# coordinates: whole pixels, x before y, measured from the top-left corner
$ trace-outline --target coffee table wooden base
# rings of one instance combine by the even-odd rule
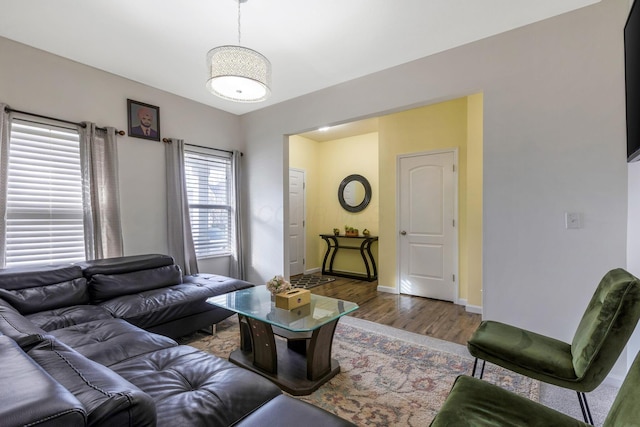
[[[235,364],[243,367],[259,374],[279,385],[281,389],[293,395],[299,396],[310,394],[332,378],[340,372],[340,367],[337,361],[331,358],[331,348],[337,320],[324,325],[310,334],[288,332],[284,334],[279,330],[278,334],[285,337],[275,337],[272,325],[240,315],[241,347],[230,354],[229,360]]]

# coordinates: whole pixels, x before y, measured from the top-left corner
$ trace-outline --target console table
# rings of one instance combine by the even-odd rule
[[[372,281],[377,280],[377,269],[374,258],[371,251],[371,245],[378,240],[378,236],[343,236],[331,234],[320,234],[320,236],[327,244],[327,250],[324,257],[322,268],[322,274]],[[359,250],[366,270],[366,274],[358,274],[340,271],[334,271],[333,266],[334,260],[339,249],[355,250]],[[359,245],[357,241],[361,241]]]

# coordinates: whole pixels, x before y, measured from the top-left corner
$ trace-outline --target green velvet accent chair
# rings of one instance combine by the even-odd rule
[[[495,364],[528,377],[576,391],[586,421],[591,423],[591,419],[585,393],[591,391],[601,384],[614,365],[633,332],[640,317],[640,283],[638,279],[623,269],[618,268],[610,271],[602,278],[578,326],[572,342],[568,343],[513,326],[495,321],[483,321],[468,342],[467,346],[471,355],[476,358],[473,375],[474,377],[478,359]]]
[[[479,379],[467,376],[460,376],[456,380],[445,402],[431,424],[432,427],[454,426],[459,427],[469,426],[480,427],[485,426],[570,427],[586,427],[590,425],[521,396]],[[640,353],[636,358],[622,385],[604,422],[603,427],[637,427],[640,423]]]

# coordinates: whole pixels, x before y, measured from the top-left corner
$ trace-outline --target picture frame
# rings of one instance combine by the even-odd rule
[[[128,135],[132,137],[157,141],[160,141],[160,107],[133,100],[127,98]]]

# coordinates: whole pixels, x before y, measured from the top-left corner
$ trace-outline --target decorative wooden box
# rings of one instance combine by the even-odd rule
[[[347,231],[345,232],[345,236],[350,237],[357,237],[359,236],[359,232],[357,229],[353,231]]]
[[[276,307],[287,310],[291,310],[310,303],[310,291],[305,289],[298,288],[285,292],[275,295],[275,303]]]

